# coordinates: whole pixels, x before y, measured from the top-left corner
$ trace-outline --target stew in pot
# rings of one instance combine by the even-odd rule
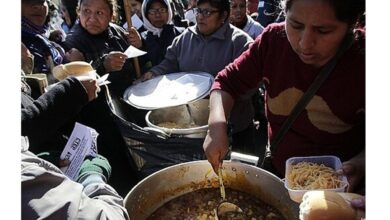
[[[215,211],[222,199],[218,188],[205,188],[188,193],[178,197],[168,202],[154,212],[148,219],[149,220],[165,219],[176,220],[215,220]],[[285,219],[278,210],[257,198],[247,193],[227,188],[226,191],[226,198],[228,202],[231,202],[239,206],[244,211],[246,218],[244,219],[253,220],[283,220]],[[241,217],[230,216],[222,219],[236,220],[234,219],[243,219]]]

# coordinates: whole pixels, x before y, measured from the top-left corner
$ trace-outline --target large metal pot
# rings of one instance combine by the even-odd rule
[[[202,99],[195,102],[184,105],[177,106],[152,110],[147,113],[145,119],[148,126],[154,129],[160,130],[168,136],[174,135],[183,137],[194,138],[204,138],[206,135],[208,127],[207,123],[208,119],[209,111],[209,99]],[[167,122],[171,122],[176,124],[178,128],[170,128],[158,126],[158,124]],[[197,125],[192,127],[188,128],[190,124],[194,124]]]
[[[203,160],[184,163],[172,166],[159,171],[147,177],[137,184],[126,196],[124,203],[131,219],[144,220],[165,203],[183,194],[202,188],[219,187],[217,177],[213,171],[208,161]],[[299,209],[297,204],[291,200],[283,184],[283,181],[274,175],[264,170],[257,167],[238,162],[225,161],[223,164],[223,177],[225,186],[252,194],[275,207],[284,215],[286,219],[298,219]]]

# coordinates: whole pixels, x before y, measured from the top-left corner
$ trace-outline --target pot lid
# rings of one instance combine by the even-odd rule
[[[150,110],[181,105],[189,103],[203,98],[209,94],[214,78],[211,74],[204,72],[179,72],[177,73],[173,73],[162,75],[156,77],[138,84],[128,87],[125,91],[123,96],[125,101],[136,108]]]

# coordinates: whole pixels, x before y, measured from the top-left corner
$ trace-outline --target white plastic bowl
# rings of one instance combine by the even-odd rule
[[[319,164],[324,164],[325,166],[333,168],[335,170],[341,169],[342,165],[342,164],[339,158],[335,156],[327,155],[325,156],[319,156],[299,157],[295,157],[289,158],[286,162],[285,182],[284,184],[292,200],[298,203],[300,203],[305,192],[310,191],[308,190],[297,190],[291,189],[288,183],[288,176],[287,176],[291,168],[291,166],[303,161],[307,162],[311,162]],[[320,190],[328,191],[341,192],[345,192],[348,185],[348,182],[346,176],[343,176],[341,180],[342,180],[342,184],[339,188],[327,189],[317,189]]]

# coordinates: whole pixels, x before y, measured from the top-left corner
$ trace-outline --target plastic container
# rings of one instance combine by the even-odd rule
[[[288,174],[291,168],[291,166],[303,161],[307,162],[311,162],[319,164],[323,164],[328,167],[332,168],[335,170],[341,169],[342,165],[342,164],[339,158],[335,156],[327,155],[325,156],[319,156],[299,157],[295,157],[289,158],[286,162],[285,186],[292,200],[298,203],[300,203],[305,192],[310,191],[308,190],[295,190],[290,188],[288,178]],[[341,177],[342,182],[340,187],[339,188],[327,189],[317,189],[319,190],[330,191],[341,192],[345,192],[348,185],[348,182],[346,176],[342,176],[344,177]]]

